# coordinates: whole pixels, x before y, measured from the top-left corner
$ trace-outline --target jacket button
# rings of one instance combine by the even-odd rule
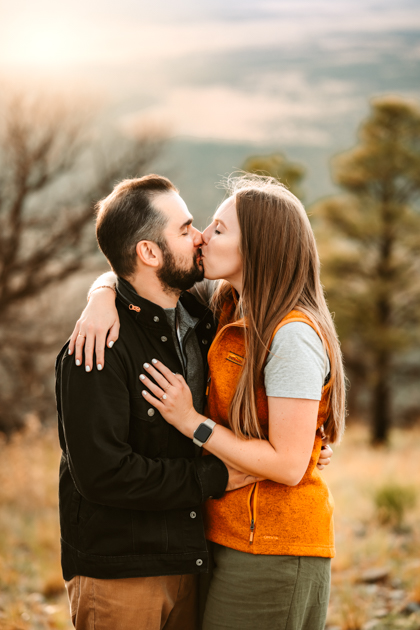
[[[149,416],[153,416],[155,413],[155,409],[153,408],[149,408],[147,412],[147,413]]]
[[[201,559],[197,559],[196,561],[196,565],[198,566],[202,566],[203,562],[203,560]]]
[[[211,324],[209,323],[206,324],[206,329],[210,330],[211,328]]]
[[[161,339],[162,342],[166,342],[167,341],[167,337],[166,336],[162,336]]]
[[[157,323],[158,321],[159,323],[159,318],[158,316],[154,316],[153,319],[153,321]]]
[[[197,516],[195,511],[191,511],[190,513],[190,517],[193,519],[197,517],[195,516]]]
[[[202,339],[202,343],[203,345],[207,345],[208,344],[208,340],[206,339]]]

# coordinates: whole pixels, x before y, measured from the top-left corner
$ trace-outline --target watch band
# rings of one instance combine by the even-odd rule
[[[201,447],[208,441],[212,434],[217,423],[210,419],[206,419],[205,421],[200,424],[194,432],[193,437],[193,441],[197,446]]]

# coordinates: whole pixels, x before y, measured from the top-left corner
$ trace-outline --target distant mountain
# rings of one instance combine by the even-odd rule
[[[225,195],[224,191],[219,185],[223,177],[241,168],[246,158],[254,154],[270,154],[279,150],[278,145],[261,145],[214,142],[178,138],[173,140],[167,148],[164,156],[157,164],[155,169],[173,179],[195,219],[196,226],[203,229]],[[285,153],[289,159],[303,164],[307,171],[304,186],[305,197],[304,201],[307,205],[335,190],[329,175],[328,162],[330,155],[329,149],[316,147],[286,147]]]
[[[172,174],[193,213],[202,221],[212,213],[224,193],[214,187],[221,177],[240,167],[249,155],[282,152],[290,159],[301,162],[306,168],[305,192],[307,204],[334,191],[329,170],[330,157],[355,145],[359,123],[369,114],[369,98],[382,94],[393,93],[420,100],[420,14],[415,3],[407,1],[398,6],[385,0],[375,3],[353,3],[353,12],[349,11],[350,3],[317,0],[311,8],[306,1],[296,3],[262,3],[262,9],[271,7],[277,16],[288,6],[285,29],[293,15],[296,24],[318,18],[319,25],[311,28],[319,37],[290,39],[287,32],[278,31],[278,45],[229,47],[168,59],[152,68],[148,85],[142,85],[141,99],[149,93],[149,101],[140,103],[136,114],[137,95],[133,94],[117,115],[150,116],[173,125],[174,138],[161,165]],[[340,22],[340,10],[344,17]]]

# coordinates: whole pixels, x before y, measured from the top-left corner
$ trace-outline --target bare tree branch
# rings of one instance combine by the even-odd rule
[[[35,343],[24,324],[25,306],[43,294],[48,287],[61,282],[84,269],[86,262],[97,249],[93,233],[94,206],[96,201],[109,193],[117,181],[123,178],[144,175],[162,150],[165,140],[164,133],[157,130],[144,130],[134,138],[107,133],[108,140],[100,142],[96,137],[92,115],[59,100],[44,96],[33,99],[19,93],[0,104],[0,430],[17,421],[17,417],[36,403],[22,383],[32,384],[44,378],[38,368],[39,359],[50,347],[43,336]],[[6,413],[5,401],[16,403],[16,414]]]

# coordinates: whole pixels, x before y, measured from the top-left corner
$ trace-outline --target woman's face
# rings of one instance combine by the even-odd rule
[[[242,257],[240,253],[240,245],[241,233],[236,210],[235,197],[230,197],[220,206],[214,216],[213,221],[206,229],[203,233],[203,238],[202,253],[205,278],[212,279],[223,279],[231,283],[234,288],[240,293],[242,288]]]

